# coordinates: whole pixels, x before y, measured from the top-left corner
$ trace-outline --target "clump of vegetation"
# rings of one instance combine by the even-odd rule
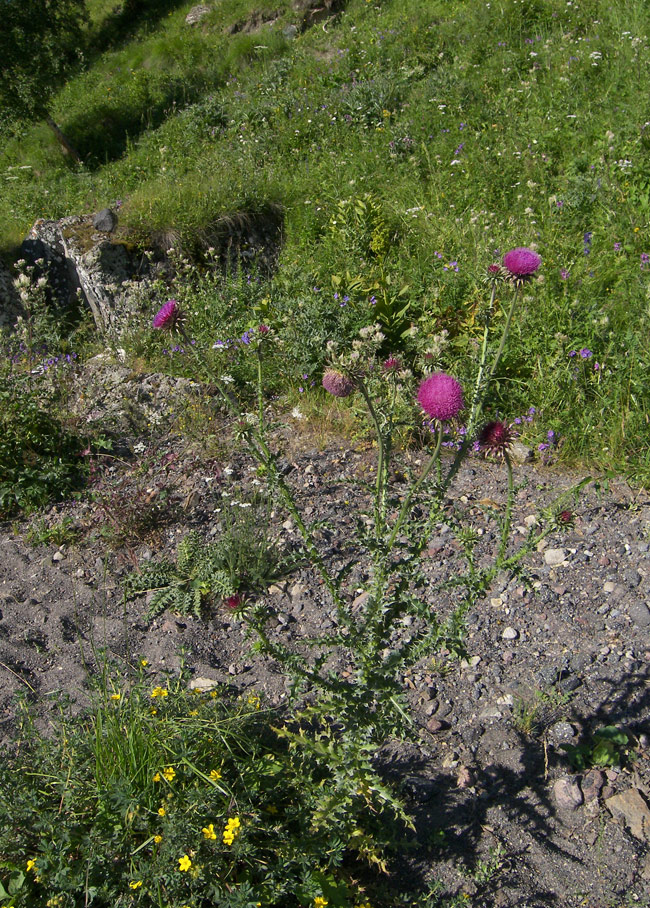
[[[6,519],[19,511],[28,513],[50,502],[70,495],[83,485],[87,471],[82,453],[86,443],[80,436],[66,429],[56,415],[46,409],[35,390],[29,386],[29,379],[16,376],[0,376],[0,518]]]
[[[148,677],[145,659],[131,676],[103,674],[92,711],[84,718],[60,721],[53,733],[41,737],[24,711],[18,743],[0,766],[0,903],[22,908],[48,904],[59,908],[142,906],[220,905],[226,908],[253,908],[258,905],[298,908],[319,904],[347,908],[367,902],[357,881],[361,867],[382,862],[395,835],[409,823],[397,798],[381,785],[367,753],[338,753],[324,728],[320,735],[322,748],[331,754],[325,762],[287,743],[286,717],[267,709],[253,690],[235,701],[220,690],[204,692],[186,690],[182,679],[169,683]],[[300,726],[292,723],[294,737],[300,735]]]

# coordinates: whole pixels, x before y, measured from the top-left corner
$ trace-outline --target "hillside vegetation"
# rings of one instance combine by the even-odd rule
[[[488,3],[427,0],[351,0],[318,9],[285,0],[223,0],[193,27],[184,21],[192,4],[168,1],[116,8],[112,2],[92,0],[82,67],[56,94],[52,114],[83,157],[80,167],[67,160],[46,124],[5,125],[0,160],[0,252],[9,261],[36,217],[54,218],[120,204],[120,221],[138,242],[162,244],[195,261],[221,240],[225,224],[243,220],[271,233],[279,249],[271,269],[202,283],[196,274],[182,301],[201,316],[191,330],[206,345],[247,328],[254,307],[281,332],[285,348],[273,389],[292,396],[320,381],[327,339],[348,342],[358,329],[379,317],[393,352],[410,349],[413,325],[425,336],[448,331],[444,366],[467,379],[480,336],[486,267],[513,246],[533,246],[544,259],[534,296],[522,298],[490,406],[507,420],[522,418],[523,441],[542,450],[542,456],[622,470],[646,479],[650,465],[648,372],[649,358],[650,67],[644,3],[639,0],[494,0]],[[134,351],[157,357],[135,333]],[[523,419],[535,407],[534,421]]]

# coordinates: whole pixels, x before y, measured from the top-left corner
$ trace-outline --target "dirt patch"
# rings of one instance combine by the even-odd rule
[[[385,745],[376,757],[384,773],[402,788],[419,830],[385,882],[396,891],[433,877],[442,881],[446,893],[466,893],[472,906],[606,906],[627,896],[644,905],[650,897],[649,830],[642,816],[650,794],[649,499],[620,482],[605,492],[587,488],[576,505],[576,524],[548,539],[546,547],[528,558],[526,578],[498,577],[489,597],[468,615],[467,656],[461,663],[428,658],[402,678],[420,732],[419,743]],[[287,687],[277,664],[250,651],[242,619],[217,605],[205,619],[164,613],[148,624],[146,597],[124,603],[121,584],[134,566],[175,552],[177,544],[191,528],[210,540],[218,530],[220,507],[256,482],[256,465],[234,448],[217,463],[194,458],[170,435],[156,438],[157,464],[171,464],[164,476],[164,517],[119,540],[96,502],[76,502],[50,509],[42,518],[50,526],[67,516],[78,533],[74,543],[35,547],[6,525],[0,537],[0,726],[5,746],[12,736],[19,693],[32,701],[44,724],[63,694],[72,713],[86,706],[88,677],[108,660],[120,666],[148,659],[152,680],[180,669],[181,653],[193,679],[206,678],[263,695],[273,705],[287,703]],[[366,493],[349,480],[367,477],[373,454],[340,441],[319,449],[310,445],[298,421],[288,421],[291,455],[282,466],[308,520],[327,519],[326,559],[341,564],[354,537],[355,515],[368,506]],[[304,567],[266,592],[273,637],[289,644],[332,627],[336,616],[319,579]],[[486,553],[495,537],[490,511],[503,505],[505,478],[501,466],[477,460],[466,463],[455,483],[454,494],[481,532]],[[517,467],[518,492],[513,522],[515,542],[522,537],[539,510],[576,479],[532,464]],[[601,769],[572,767],[563,745],[589,748],[594,733],[609,725],[626,734],[632,760]],[[459,548],[442,525],[425,552],[431,581],[458,571]],[[136,494],[152,495],[161,477],[154,469],[138,471],[136,455],[113,466],[131,501]],[[287,546],[297,541],[296,529],[279,513],[274,528]],[[452,597],[438,596],[432,605],[443,617],[454,605]],[[402,468],[417,467],[418,454],[403,457]],[[620,805],[637,809],[636,818],[627,815]]]

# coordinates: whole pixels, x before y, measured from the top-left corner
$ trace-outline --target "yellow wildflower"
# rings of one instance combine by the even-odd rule
[[[324,908],[328,905],[328,901],[321,896],[317,896],[314,900],[314,908]]]
[[[161,806],[157,811],[159,816],[163,817],[166,815],[166,811],[164,807]]]
[[[136,890],[142,886],[142,882],[143,881],[140,880],[136,881],[131,881],[129,884],[129,888],[133,890]]]
[[[221,771],[213,769],[210,773],[210,779],[215,782],[221,779],[222,775]]]
[[[158,835],[160,834],[153,836],[153,840],[155,844],[160,844],[160,843],[162,840],[162,835]]]
[[[210,823],[207,827],[202,828],[202,832],[207,840],[216,840],[217,836],[214,830],[214,824]]]
[[[228,845],[232,845],[236,836],[238,835],[241,824],[238,816],[233,818],[229,818],[223,833],[223,842]]]
[[[34,859],[30,859],[27,861],[26,868],[26,872],[29,872],[35,868],[36,864],[36,860]]]
[[[176,775],[175,770],[171,766],[166,768],[163,772],[163,776],[168,782],[172,782]]]
[[[151,695],[152,698],[159,697],[164,698],[168,696],[168,690],[162,687],[158,686],[152,690]]]
[[[191,868],[192,864],[191,860],[187,854],[184,854],[179,860],[179,871],[183,872],[187,871]]]
[[[147,659],[141,659],[140,662],[141,667],[143,667],[143,668],[148,666],[149,662]]]
[[[153,777],[153,781],[156,782],[160,782],[161,780],[161,776],[159,772],[156,772]]]
[[[111,695],[110,698],[113,701],[119,701],[121,698],[121,694],[119,693],[115,693]]]
[[[213,690],[213,691],[210,692],[210,696],[213,700],[214,699],[217,697],[217,692]]]
[[[198,710],[190,710],[189,712],[189,716],[192,717],[198,716]]]

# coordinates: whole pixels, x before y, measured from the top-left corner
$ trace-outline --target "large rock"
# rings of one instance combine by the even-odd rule
[[[42,268],[47,274],[49,288],[55,304],[64,309],[76,304],[79,298],[89,306],[97,327],[101,333],[119,335],[126,325],[136,306],[138,285],[148,277],[149,267],[146,258],[115,235],[95,227],[93,215],[62,218],[58,221],[37,220],[20,250],[23,256],[31,265],[43,262]]]

